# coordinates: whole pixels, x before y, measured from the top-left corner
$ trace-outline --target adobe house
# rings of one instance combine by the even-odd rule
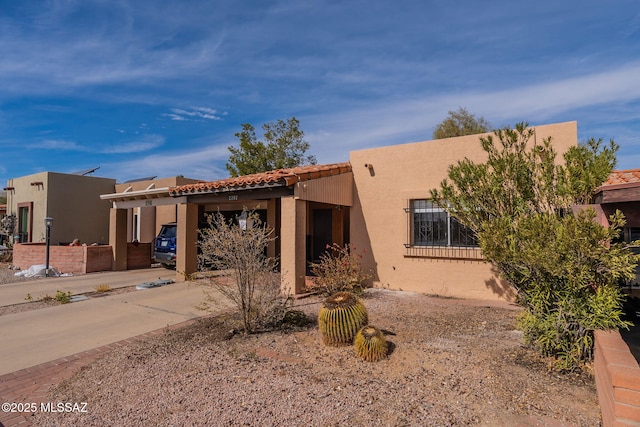
[[[177,222],[177,202],[169,197],[169,189],[175,187],[199,182],[198,180],[176,176],[165,178],[159,178],[153,177],[128,181],[120,184],[115,184],[115,193],[105,194],[100,195],[100,199],[110,202],[112,208],[109,214],[109,220],[111,224],[109,241],[114,250],[114,270],[120,270],[132,269],[134,264],[139,266],[143,259],[134,262],[134,258],[146,258],[146,264],[150,265],[154,240],[163,224]],[[132,256],[133,251],[138,252],[139,256]]]
[[[100,201],[100,195],[114,190],[116,179],[89,176],[78,174],[68,174],[52,172],[42,172],[9,180],[5,188],[7,199],[7,215],[16,215],[17,229],[14,235],[15,243],[26,243],[45,242],[45,216],[55,219],[50,231],[51,244],[69,243],[76,238],[85,243],[107,243],[109,238],[109,203]]]
[[[276,240],[268,249],[268,254],[279,256],[283,281],[295,294],[303,292],[309,261],[317,260],[328,244],[351,244],[363,254],[364,267],[373,272],[373,285],[448,296],[487,299],[513,299],[513,290],[499,279],[489,264],[485,262],[472,234],[442,210],[429,204],[429,190],[438,187],[450,165],[466,157],[474,161],[486,161],[478,135],[351,151],[349,162],[323,165],[304,166],[209,182],[180,185],[159,191],[155,189],[143,190],[130,194],[104,195],[103,199],[116,200],[112,209],[110,242],[113,247],[116,269],[125,269],[127,213],[123,207],[177,205],[177,278],[196,271],[198,226],[207,213],[222,211],[240,212],[243,208],[261,210],[276,234]],[[578,143],[576,121],[533,127],[535,134],[532,143],[551,137],[559,156]]]
[[[295,293],[303,292],[308,261],[317,258],[327,245],[333,242],[342,244],[348,240],[348,215],[352,200],[352,181],[351,168],[348,162],[330,165],[308,166],[279,170],[210,182],[193,183],[169,188],[154,189],[103,195],[102,199],[114,201],[111,213],[111,244],[114,249],[115,269],[126,269],[126,247],[127,209],[143,206],[175,206],[177,210],[177,253],[176,270],[178,279],[197,270],[197,251],[198,225],[206,220],[206,215],[220,211],[240,213],[244,209],[262,211],[268,226],[275,230],[276,239],[268,248],[268,256],[279,256],[283,279]]]
[[[374,285],[392,288],[453,297],[512,300],[515,295],[513,289],[498,277],[490,264],[483,261],[482,254],[472,234],[445,212],[429,202],[430,189],[437,188],[447,175],[449,166],[465,158],[478,162],[487,161],[479,139],[484,134],[405,144],[354,151],[349,154],[354,178],[354,205],[351,211],[351,242],[357,249],[366,250],[365,265],[375,272]],[[535,133],[530,143],[540,142],[547,137],[552,137],[552,144],[559,157],[571,147],[578,144],[577,121],[533,127]]]
[[[10,236],[13,245],[13,265],[24,270],[33,265],[45,264],[46,253],[50,254],[50,266],[63,273],[86,273],[111,269],[110,247],[106,246],[109,236],[108,220],[109,216],[109,202],[100,202],[99,195],[107,191],[114,191],[115,179],[87,176],[92,170],[71,174],[51,172],[42,172],[8,180],[5,190],[7,195],[7,214],[15,218],[15,227]],[[50,230],[50,250],[46,251],[45,243],[46,237],[45,217],[54,218]],[[75,238],[87,245],[72,247],[68,246]]]

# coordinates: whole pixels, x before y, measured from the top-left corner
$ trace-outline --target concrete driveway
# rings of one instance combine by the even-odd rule
[[[179,282],[160,287],[101,297],[47,308],[0,316],[0,375],[15,371],[132,337],[208,314],[194,308],[204,300],[203,287],[189,282]],[[92,292],[97,284],[108,284],[113,288],[155,281],[159,278],[173,278],[175,273],[157,269],[123,272],[96,273],[66,278],[50,278],[0,286],[0,305],[7,305],[16,300],[23,302],[26,294],[30,293],[34,298],[47,294],[54,296],[57,289],[65,292],[70,289],[74,293]],[[215,309],[224,310],[231,305],[220,295],[221,305]]]

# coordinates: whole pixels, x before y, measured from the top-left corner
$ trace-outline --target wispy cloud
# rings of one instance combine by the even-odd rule
[[[439,122],[446,117],[447,112],[462,106],[486,118],[496,127],[515,124],[520,121],[528,121],[533,124],[540,124],[570,111],[614,103],[623,103],[640,99],[640,86],[635,83],[640,72],[640,63],[631,63],[609,71],[494,91],[476,91],[397,99],[387,103],[338,111],[329,115],[307,117],[305,123],[309,123],[313,131],[307,133],[308,139],[315,142],[311,147],[322,147],[323,153],[317,156],[319,161],[336,161],[335,155],[354,149],[431,139],[432,131]],[[624,113],[625,117],[637,115],[634,111]],[[571,120],[579,120],[575,115]]]
[[[183,175],[189,178],[209,180],[219,179],[228,176],[228,172],[218,164],[228,158],[229,153],[226,145],[214,145],[195,150],[151,155],[138,157],[134,160],[108,164],[103,168],[112,176],[121,181],[138,177],[156,175],[160,177]]]
[[[176,108],[171,109],[171,113],[164,114],[168,117],[175,121],[184,121],[217,120],[223,120],[223,117],[227,115],[226,111],[219,114],[217,110],[206,107],[194,107],[187,110]]]
[[[165,141],[164,137],[160,135],[145,135],[139,140],[135,140],[127,143],[107,146],[101,150],[102,153],[107,154],[114,154],[137,153],[150,151],[163,145]]]
[[[14,162],[1,162],[13,177],[39,168],[59,169],[64,165],[96,164],[124,157],[132,163],[113,164],[113,175],[105,165],[100,172],[122,179],[148,175],[179,174],[207,179],[226,176],[227,147],[242,123],[262,124],[296,115],[319,162],[346,161],[350,150],[429,139],[436,124],[461,105],[499,127],[524,120],[537,124],[578,119],[579,129],[623,139],[638,151],[640,96],[637,36],[640,25],[638,0],[617,0],[618,7],[603,8],[600,0],[540,0],[524,17],[518,4],[506,0],[487,2],[463,1],[464,9],[446,2],[402,2],[401,6],[385,2],[309,0],[302,3],[282,0],[253,3],[194,0],[185,9],[183,1],[119,0],[58,0],[39,2],[4,2],[0,19],[0,145]],[[48,149],[45,156],[23,156],[24,148]],[[204,138],[222,146],[213,149]]]
[[[37,143],[29,144],[29,148],[36,149],[40,149],[62,151],[90,151],[87,147],[81,145],[74,141],[60,140],[47,139]]]

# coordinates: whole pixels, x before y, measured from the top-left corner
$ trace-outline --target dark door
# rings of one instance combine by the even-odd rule
[[[327,245],[332,245],[332,214],[333,210],[329,208],[330,209],[314,209],[313,212],[312,256],[312,260],[317,263],[320,259],[320,256],[326,251]]]

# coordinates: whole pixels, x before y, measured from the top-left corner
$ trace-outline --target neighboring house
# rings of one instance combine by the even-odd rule
[[[198,180],[178,176],[166,178],[149,178],[129,181],[115,185],[115,193],[100,195],[101,199],[111,202],[113,206],[119,209],[126,209],[127,213],[127,242],[134,242],[151,243],[156,236],[162,224],[177,222],[177,206],[174,202],[166,204],[159,203],[157,199],[168,193],[169,188],[200,182]],[[141,200],[142,202],[127,203],[127,200]]]
[[[53,225],[50,231],[51,244],[55,245],[68,243],[76,239],[88,244],[97,243],[107,244],[109,240],[109,203],[100,200],[100,194],[114,191],[115,179],[96,177],[77,174],[68,174],[52,172],[42,172],[8,180],[5,189],[7,196],[7,214],[16,216],[16,226],[12,238],[15,243],[33,243],[45,241],[45,217],[53,217]]]
[[[610,215],[614,214],[616,210],[620,210],[625,216],[626,222],[621,231],[620,240],[629,243],[635,241],[640,240],[640,169],[634,169],[630,170],[619,170],[613,171],[603,185],[597,190],[594,201],[596,210],[598,213],[599,222],[604,225],[608,225],[608,219]],[[640,295],[640,265],[636,270],[636,280],[629,284],[630,291],[635,295]],[[640,248],[633,248],[633,252],[640,253]]]
[[[276,239],[267,250],[270,256],[279,256],[284,285],[296,293],[303,293],[309,262],[318,259],[330,243],[350,243],[363,254],[364,267],[373,273],[373,285],[391,288],[450,296],[487,299],[513,299],[514,293],[510,286],[499,279],[489,263],[484,262],[472,234],[446,213],[429,202],[429,190],[438,187],[447,174],[448,166],[465,158],[480,162],[487,160],[477,135],[389,146],[350,152],[350,162],[322,165],[304,166],[208,182],[187,184],[160,190],[152,188],[129,193],[105,194],[101,198],[114,201],[111,217],[111,240],[117,269],[126,269],[126,230],[128,226],[128,208],[175,205],[177,209],[177,277],[194,272],[197,266],[197,230],[206,213],[221,211],[240,212],[244,209],[262,210],[269,226],[275,230]],[[534,127],[533,143],[552,136],[554,148],[560,156],[571,147],[577,145],[577,122],[569,122]]]

